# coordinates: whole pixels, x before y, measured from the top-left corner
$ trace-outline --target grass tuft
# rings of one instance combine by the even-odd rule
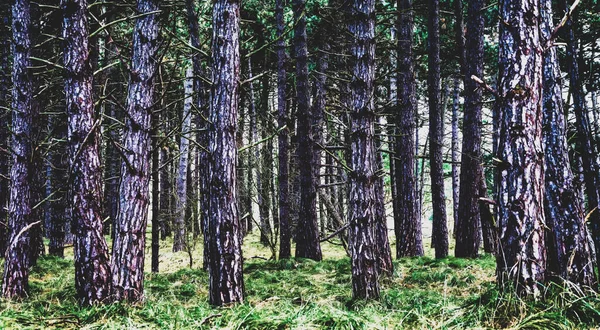
[[[550,285],[546,290],[545,300],[536,301],[523,300],[510,293],[500,292],[494,283],[495,261],[490,255],[474,259],[447,258],[438,260],[428,257],[400,259],[394,262],[395,276],[381,281],[381,298],[377,301],[352,300],[350,261],[339,247],[325,244],[323,248],[326,258],[321,263],[306,259],[268,260],[262,258],[270,252],[258,243],[258,237],[251,236],[246,239],[244,248],[246,260],[244,270],[247,299],[243,304],[221,308],[208,305],[208,275],[199,262],[194,262],[197,268],[189,269],[183,261],[188,256],[171,253],[169,242],[162,242],[161,274],[147,273],[145,286],[146,302],[138,305],[115,304],[82,308],[76,302],[72,258],[43,257],[31,271],[29,297],[21,302],[0,301],[0,329],[282,329],[469,329],[473,328],[556,329],[589,328],[600,325],[600,296],[589,290],[577,290],[568,283]],[[201,260],[202,251],[194,251],[195,260]]]

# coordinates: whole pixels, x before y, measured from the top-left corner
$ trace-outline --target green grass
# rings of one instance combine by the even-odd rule
[[[158,274],[147,273],[145,289],[146,303],[134,306],[119,304],[82,308],[76,304],[72,260],[43,257],[31,271],[30,284],[30,297],[21,302],[0,301],[0,329],[288,329],[456,329],[479,328],[554,329],[589,328],[600,324],[600,299],[596,294],[588,295],[556,287],[548,289],[545,301],[525,301],[508,294],[500,295],[494,283],[495,260],[489,256],[469,260],[450,258],[436,260],[429,257],[401,259],[395,262],[394,278],[381,280],[381,299],[377,301],[356,301],[351,298],[350,261],[338,247],[324,244],[325,260],[321,262],[294,259],[278,261],[267,261],[261,258],[269,255],[268,250],[256,243],[257,237],[251,237],[245,241],[245,277],[247,300],[242,304],[221,308],[211,307],[207,301],[208,277],[198,261],[193,269],[187,268],[187,254],[173,254],[169,252],[170,242],[164,242],[162,248],[162,272]],[[194,258],[201,261],[201,251],[194,251]]]

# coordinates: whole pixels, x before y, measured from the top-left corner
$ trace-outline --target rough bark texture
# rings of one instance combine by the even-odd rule
[[[12,9],[12,48],[13,59],[12,80],[13,84],[12,97],[12,137],[11,141],[12,157],[12,165],[10,175],[9,220],[8,224],[9,232],[8,248],[6,249],[2,287],[2,295],[6,298],[18,298],[26,296],[28,288],[29,263],[31,244],[31,235],[29,230],[36,220],[32,218],[32,184],[34,175],[31,161],[32,151],[31,139],[33,115],[34,117],[32,77],[30,70],[31,62],[30,57],[31,51],[30,28],[31,30],[30,0],[15,0]]]
[[[545,150],[545,208],[546,224],[549,230],[546,234],[547,254],[547,274],[551,277],[558,277],[580,284],[590,286],[595,282],[591,253],[587,238],[588,234],[585,224],[583,206],[577,195],[577,191],[573,183],[573,175],[570,165],[567,141],[567,133],[563,105],[561,76],[556,47],[550,47],[543,55],[543,139]],[[554,25],[552,17],[552,0],[542,0],[540,7],[542,18],[541,40],[547,41],[551,38]]]
[[[499,196],[499,222],[501,249],[497,257],[497,274],[499,283],[502,288],[514,290],[519,294],[537,296],[542,292],[540,284],[545,282],[546,262],[546,254],[544,240],[544,181],[542,131],[542,51],[539,34],[540,18],[539,1],[531,0],[502,0],[500,4],[500,15],[503,22],[500,26],[499,77],[498,88],[502,98],[498,100],[501,117],[500,137],[498,154],[500,175]]]
[[[209,300],[212,305],[223,305],[244,301],[243,263],[241,245],[241,236],[237,203],[236,176],[236,164],[237,156],[236,139],[239,93],[240,64],[239,41],[240,3],[236,0],[216,0],[213,9],[213,53],[212,104],[210,112],[209,148],[210,158],[208,171],[209,175],[209,216],[205,239],[208,243]]]
[[[460,177],[458,221],[455,230],[456,236],[455,257],[477,257],[481,239],[481,222],[479,208],[479,197],[486,192],[479,192],[480,184],[478,178],[482,178],[481,126],[482,122],[482,90],[472,78],[472,75],[483,78],[484,43],[483,39],[484,25],[483,8],[485,4],[484,0],[469,1],[465,52],[467,59],[464,70],[465,74],[464,82],[465,86],[465,102],[463,124],[463,136],[461,162],[461,172]]]
[[[296,62],[297,123],[299,180],[300,184],[300,197],[299,214],[296,238],[296,257],[307,258],[319,261],[323,258],[320,245],[318,222],[316,208],[316,181],[314,167],[314,142],[311,127],[311,112],[308,72],[308,61],[305,7],[307,0],[293,0],[293,10],[296,23],[294,33],[294,39]]]
[[[397,202],[399,218],[395,218],[396,254],[397,258],[408,256],[423,256],[423,250],[421,230],[421,218],[418,210],[416,184],[415,159],[415,137],[416,93],[413,52],[413,20],[412,0],[398,0],[397,6],[399,12],[397,21],[398,41],[397,47],[398,65],[398,101],[396,117],[396,142],[395,149],[396,153],[395,164],[396,193],[399,198]]]
[[[285,27],[284,16],[284,0],[276,0],[276,12],[277,34],[278,39],[277,44],[277,91],[278,113],[278,125],[280,129],[278,136],[278,153],[279,165],[278,169],[279,197],[280,248],[279,255],[279,259],[285,259],[291,257],[291,249],[290,238],[291,240],[289,209],[289,138],[288,136],[290,129],[288,122],[288,112],[286,98],[286,63],[285,42],[283,36]],[[281,130],[285,126],[287,127]]]
[[[184,105],[181,120],[179,151],[179,160],[177,169],[176,184],[176,191],[177,193],[174,224],[173,232],[174,232],[173,252],[185,251],[186,247],[186,241],[185,218],[187,202],[188,173],[190,149],[190,142],[191,114],[193,99],[193,71],[192,67],[188,67],[186,71],[186,78],[184,82],[184,94],[185,92]]]
[[[597,162],[590,125],[585,108],[585,97],[579,68],[578,57],[578,48],[577,41],[574,34],[574,22],[572,17],[568,17],[565,25],[562,30],[563,36],[567,43],[566,53],[567,71],[569,79],[569,86],[573,101],[573,108],[576,120],[577,134],[577,144],[582,162],[586,197],[587,195],[587,208],[586,212],[589,213],[589,222],[595,247],[596,263],[600,257],[600,213],[598,209],[600,198],[600,167]],[[569,6],[569,1],[565,0],[559,2],[559,9],[565,11]]]
[[[70,197],[71,203],[71,211],[75,237],[74,245],[75,275],[78,299],[82,305],[90,305],[104,302],[109,298],[111,286],[108,247],[102,233],[102,172],[99,155],[99,126],[94,114],[94,108],[92,84],[93,74],[89,59],[87,15],[87,0],[61,0],[61,7],[63,14],[63,36],[65,43],[63,58],[66,71],[65,82],[65,91],[68,119],[68,131],[70,170],[72,183]]]
[[[435,254],[436,258],[442,258],[448,256],[448,233],[446,215],[444,184],[443,161],[443,129],[442,110],[440,102],[440,52],[439,19],[439,0],[429,0],[428,33],[428,94],[429,110],[430,168],[433,215],[432,240],[435,250]]]
[[[352,171],[349,176],[350,185],[349,208],[351,253],[352,263],[352,276],[353,298],[377,299],[379,295],[377,256],[375,244],[375,186],[377,178],[375,171],[375,165],[374,126],[375,118],[373,94],[374,90],[375,58],[375,0],[354,0],[351,12],[352,19],[349,29],[354,38],[351,48],[351,57],[354,63],[353,68],[353,76],[351,84],[352,101],[351,122],[351,146],[352,154],[351,159]]]
[[[134,302],[143,301],[145,235],[149,200],[151,124],[151,116],[153,105],[153,83],[157,65],[158,33],[158,14],[146,14],[158,10],[158,0],[138,0],[137,5],[138,12],[145,15],[137,19],[133,34],[133,51],[127,103],[127,119],[125,124],[123,144],[124,161],[121,168],[120,203],[112,254],[113,259],[112,268],[114,300]]]
[[[9,87],[11,82],[10,69],[10,17],[10,3],[0,4],[0,35],[7,37],[0,39],[0,107],[9,108]],[[9,176],[9,161],[10,157],[7,153],[0,156],[0,257],[5,257],[2,251],[6,251],[8,214],[9,187],[10,183]],[[8,151],[9,137],[9,131],[8,124],[10,120],[10,111],[4,110],[0,110],[0,148]]]

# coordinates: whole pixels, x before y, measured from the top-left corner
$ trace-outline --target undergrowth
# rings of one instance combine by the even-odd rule
[[[246,242],[244,273],[247,299],[243,304],[220,308],[210,307],[207,296],[208,282],[207,274],[198,262],[192,270],[184,265],[178,268],[170,263],[180,264],[176,257],[167,253],[169,244],[165,242],[162,264],[164,271],[157,274],[147,273],[145,286],[146,302],[133,306],[118,303],[87,308],[79,307],[75,299],[73,260],[50,257],[42,257],[30,273],[30,296],[22,302],[0,301],[0,329],[274,329],[456,329],[479,328],[556,329],[589,328],[600,324],[600,296],[555,285],[546,289],[545,299],[536,301],[522,300],[513,295],[500,293],[494,282],[495,261],[490,255],[475,259],[461,259],[449,258],[438,260],[428,257],[402,259],[395,262],[394,277],[381,279],[381,298],[377,301],[358,301],[352,299],[351,286],[350,260],[332,246],[324,246],[326,259],[321,262],[298,259],[274,261],[264,260],[260,247],[252,238]]]

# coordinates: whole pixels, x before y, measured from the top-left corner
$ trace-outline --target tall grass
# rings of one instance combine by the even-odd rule
[[[545,299],[538,301],[522,300],[511,294],[499,292],[494,283],[494,259],[488,256],[470,260],[450,258],[436,260],[428,257],[403,259],[395,262],[395,273],[392,279],[382,279],[382,298],[378,301],[354,301],[351,295],[350,261],[338,247],[324,245],[326,259],[322,262],[294,259],[278,261],[269,261],[261,259],[270,252],[257,243],[258,237],[250,237],[245,244],[245,276],[247,299],[243,304],[221,308],[210,307],[207,296],[208,278],[199,261],[195,263],[197,268],[190,269],[180,260],[188,260],[184,252],[182,256],[170,254],[168,241],[164,243],[162,267],[164,271],[158,274],[147,273],[145,289],[146,303],[134,306],[119,304],[81,308],[76,304],[72,260],[44,256],[32,270],[30,296],[22,302],[0,301],[0,328],[5,329],[453,329],[486,328],[539,329],[586,328],[600,325],[600,298],[593,293],[574,290],[567,284],[548,286]],[[196,251],[199,260],[202,251]]]

